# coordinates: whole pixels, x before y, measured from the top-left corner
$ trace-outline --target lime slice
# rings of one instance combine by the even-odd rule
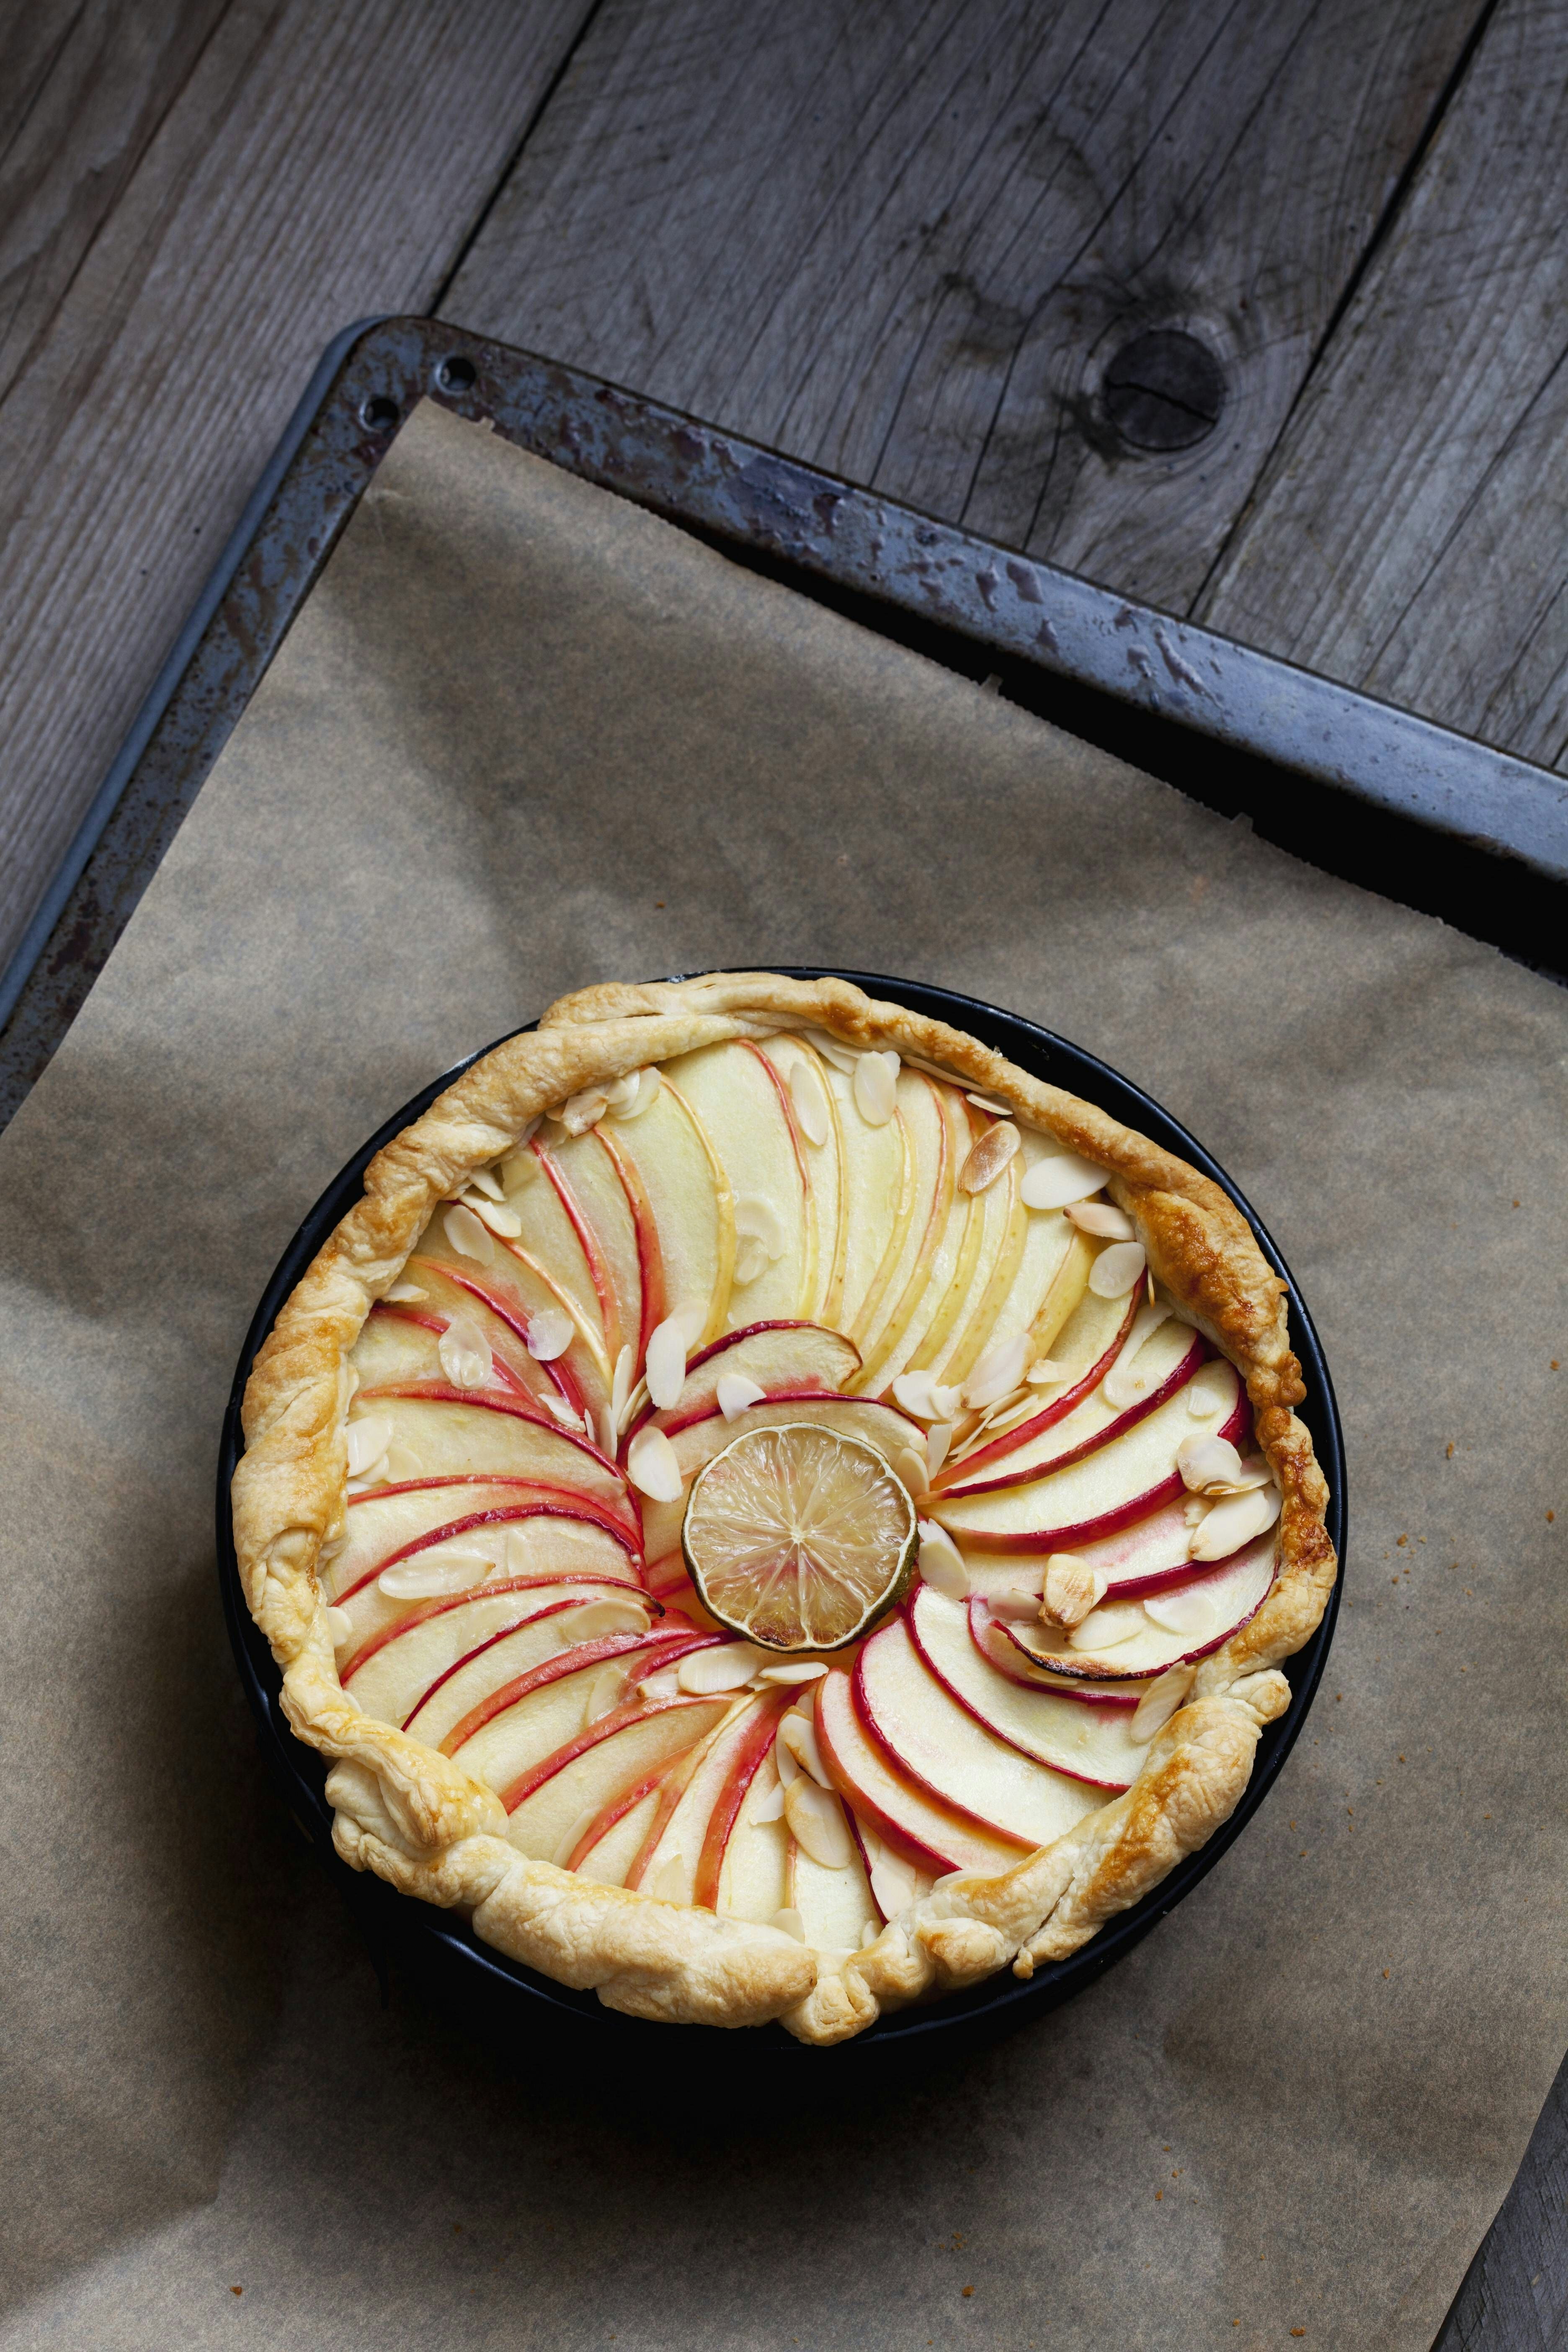
[[[907,1591],[913,1579],[918,1538],[917,1517],[910,1495],[874,1446],[820,1424],[790,1423],[745,1430],[707,1465],[693,1482],[681,1539],[689,1573],[705,1606],[719,1622],[763,1647],[781,1652],[837,1649],[858,1637]]]

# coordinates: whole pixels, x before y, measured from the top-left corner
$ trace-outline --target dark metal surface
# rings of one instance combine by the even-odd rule
[[[363,1170],[374,1153],[421,1113],[457,1073],[448,1070],[397,1111],[353,1158],[312,1208],[285,1253],[258,1307],[236,1371],[221,1438],[216,1501],[218,1569],[226,1622],[268,1773],[294,1820],[341,1888],[384,1978],[393,1969],[468,2022],[513,2042],[548,2009],[599,2048],[669,2053],[663,2030],[606,2011],[593,1994],[574,1992],[500,1956],[458,1922],[346,1868],[332,1850],[323,1761],[294,1738],[280,1708],[279,1670],[245,1603],[233,1544],[228,1489],[242,1449],[239,1408],[252,1360],[283,1302],[334,1225],[361,1193]],[[946,2055],[959,2043],[986,2040],[1045,2013],[1082,1990],[1140,1942],[1215,1865],[1262,1802],[1302,1727],[1321,1677],[1337,1618],[1343,1573],[1309,1645],[1285,1664],[1293,1696],[1285,1715],[1263,1731],[1248,1788],[1228,1822],[1142,1902],[1106,1926],[1083,1950],[1022,1982],[1007,1973],[930,2010],[913,2009],[888,2019],[834,2053],[859,2065],[937,2042]],[[1309,1395],[1300,1409],[1330,1486],[1329,1533],[1342,1563],[1347,1528],[1342,1433],[1330,1376],[1315,1328],[1289,1270],[1245,1197],[1196,1140],[1157,1103],[1113,1069],[1068,1041],[976,999],[900,979],[849,971],[840,976],[973,1034],[1046,1081],[1086,1097],[1196,1166],[1224,1188],[1248,1221],[1266,1256],[1288,1284],[1291,1341],[1300,1360]],[[774,2026],[747,2038],[781,2063],[809,2066],[822,2060]],[[732,2038],[715,2030],[687,2028],[678,2038],[683,2062],[733,2053]],[[809,979],[823,976],[819,968],[784,968]]]
[[[0,1123],[9,1117],[58,1043],[410,407],[427,394],[534,452],[631,498],[761,568],[970,675],[996,674],[1008,695],[1337,872],[1430,911],[1555,971],[1568,964],[1568,782],[1523,762],[584,374],[426,320],[393,319],[350,330],[331,346],[264,478],[103,786],[55,887],[0,984]]]

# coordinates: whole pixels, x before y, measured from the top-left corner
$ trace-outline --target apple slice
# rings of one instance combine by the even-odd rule
[[[857,1104],[850,1076],[825,1065],[824,1075],[838,1118],[847,1208],[844,1285],[839,1326],[859,1343],[877,1319],[902,1254],[918,1195],[915,1153],[907,1121],[898,1110],[890,1121],[877,1125],[867,1120]]]
[[[724,1850],[720,1876],[716,1907],[721,1914],[763,1923],[772,1922],[779,1910],[788,1906],[790,1835],[782,1815],[782,1793],[772,1745],[764,1751],[739,1808]]]
[[[1103,1601],[1070,1635],[1026,1622],[992,1620],[984,1640],[988,1657],[1007,1643],[1026,1660],[1067,1678],[1153,1678],[1173,1665],[1190,1663],[1218,1648],[1258,1611],[1273,1582],[1277,1561],[1277,1529],[1272,1528],[1226,1561],[1193,1570],[1184,1581],[1167,1583],[1144,1600],[1121,1598]]]
[[[668,1069],[649,1106],[632,1119],[605,1123],[618,1164],[628,1172],[634,1188],[632,1209],[641,1234],[641,1261],[646,1267],[656,1255],[661,1270],[664,1314],[687,1306],[704,1307],[703,1342],[719,1337],[726,1327],[735,1249],[732,1194],[711,1139],[678,1088],[669,1082]]]
[[[904,1774],[863,1723],[855,1703],[851,1675],[837,1669],[818,1683],[816,1718],[817,1746],[825,1766],[842,1797],[856,1815],[919,1870],[937,1877],[957,1869],[1005,1870],[1030,1850],[1028,1841],[1002,1833],[939,1802]]]
[[[668,1761],[658,1766],[646,1780],[636,1781],[593,1816],[588,1831],[576,1838],[562,1865],[600,1884],[621,1885],[646,1839]]]
[[[806,1171],[807,1210],[814,1224],[815,1293],[803,1301],[803,1311],[817,1323],[837,1328],[846,1321],[844,1304],[849,1234],[849,1200],[840,1108],[826,1063],[811,1045],[797,1036],[781,1036],[752,1045],[752,1050],[764,1057],[782,1087],[797,1150]]]
[[[989,1664],[1010,1679],[1030,1688],[1049,1690],[1079,1705],[1133,1713],[1151,1683],[1141,1679],[1110,1684],[1056,1674],[1046,1663],[1036,1663],[1034,1652],[1026,1647],[1036,1629],[1027,1622],[1021,1627],[1022,1642],[1011,1638],[1015,1622],[994,1618],[982,1596],[972,1594],[967,1605],[971,1640]],[[1041,1653],[1042,1662],[1050,1654]]]
[[[1018,1839],[1030,1848],[1049,1844],[1103,1801],[1102,1794],[1032,1759],[996,1737],[954,1699],[926,1665],[902,1612],[889,1621],[864,1644],[854,1673],[858,1713],[902,1769],[937,1799],[998,1834]]]
[[[1026,1328],[1029,1317],[1010,1327],[998,1321],[1004,1302],[1014,1288],[1027,1244],[1030,1214],[1019,1197],[1021,1149],[983,1192],[971,1197],[975,1244],[961,1293],[957,1291],[920,1353],[920,1365],[943,1384],[959,1386],[989,1340],[1000,1330]]]
[[[820,1950],[855,1951],[866,1942],[868,1930],[879,1926],[880,1917],[849,1810],[836,1794],[826,1800],[843,1818],[846,1858],[841,1867],[831,1867],[809,1855],[795,1839],[790,1841],[787,1907],[795,1910],[803,1924],[805,1941]]]
[[[395,1603],[377,1594],[384,1614],[378,1613],[361,1638],[358,1624],[339,1650],[339,1677],[365,1712],[401,1725],[416,1697],[438,1674],[493,1635],[548,1609],[602,1601],[618,1601],[629,1609],[641,1607],[645,1621],[661,1613],[652,1597],[628,1580],[559,1573],[491,1575],[466,1589]],[[411,1694],[394,1713],[389,1694],[402,1685]],[[360,1598],[369,1601],[373,1588],[366,1588]]]
[[[988,1730],[1026,1757],[1093,1787],[1117,1792],[1130,1785],[1141,1768],[1147,1743],[1134,1744],[1128,1733],[1128,1710],[1081,1705],[1075,1697],[1026,1685],[1000,1673],[971,1638],[968,1609],[923,1584],[913,1597],[909,1614],[910,1633],[923,1663],[952,1696]]]
[[[644,1407],[627,1431],[627,1439],[648,1420],[669,1434],[718,1411],[717,1391],[719,1381],[731,1373],[743,1376],[771,1394],[798,1395],[814,1391],[842,1393],[859,1367],[860,1358],[852,1342],[836,1331],[810,1323],[774,1322],[745,1327],[721,1339],[689,1361],[685,1382],[674,1406],[659,1412]]]
[[[1041,1391],[1038,1408],[998,1435],[986,1435],[983,1444],[960,1452],[942,1470],[938,1484],[965,1483],[1054,1427],[1092,1396],[1115,1362],[1136,1318],[1142,1296],[1135,1290],[1128,1300],[1105,1301],[1088,1292],[1062,1331],[1058,1360],[1073,1368],[1063,1381]]]
[[[1035,1417],[983,1451],[987,1458],[982,1464],[973,1456],[960,1465],[943,1487],[948,1499],[998,1491],[1062,1470],[1122,1435],[1185,1388],[1211,1354],[1207,1342],[1186,1326],[1172,1320],[1154,1333],[1137,1359],[1153,1379],[1150,1392],[1131,1404],[1119,1407],[1107,1401],[1102,1385],[1097,1386],[1072,1409],[1042,1429]]]
[[[649,1328],[658,1318],[645,1318],[643,1257],[635,1209],[623,1178],[619,1159],[603,1129],[593,1129],[577,1137],[568,1135],[548,1147],[549,1171],[564,1186],[564,1202],[594,1267],[612,1368],[622,1346],[630,1346],[640,1359],[645,1319]]]
[[[898,1110],[909,1131],[914,1161],[915,1203],[896,1263],[876,1314],[866,1328],[852,1332],[865,1360],[858,1385],[869,1394],[880,1390],[885,1362],[893,1357],[929,1289],[934,1266],[942,1256],[963,1146],[959,1139],[957,1117],[948,1108],[955,1091],[907,1068],[900,1071],[897,1091]],[[951,1273],[956,1243],[946,1252],[944,1282]]]
[[[956,1351],[941,1376],[949,1382],[962,1380],[990,1339],[997,1334],[1031,1329],[1038,1353],[1050,1354],[1058,1334],[1083,1297],[1094,1248],[1061,1212],[1030,1211],[1020,1200],[1019,1212],[1025,1221],[1022,1246],[1008,1286],[987,1305],[984,1323],[978,1319],[970,1335],[971,1356],[966,1363]],[[1034,1129],[1023,1129],[1020,1150],[1010,1165],[1021,1196],[1024,1176],[1051,1148]]]
[[[1179,1391],[1146,1417],[1064,1468],[1026,1483],[955,1500],[943,1495],[933,1514],[963,1549],[1037,1555],[1075,1549],[1146,1517],[1184,1493],[1184,1482],[1174,1465],[1177,1444],[1194,1428],[1184,1392]],[[1238,1383],[1237,1400],[1218,1433],[1237,1443],[1249,1426],[1249,1414]]]
[[[816,1224],[808,1211],[809,1180],[789,1114],[787,1091],[770,1062],[737,1040],[700,1048],[665,1065],[665,1079],[689,1108],[717,1154],[733,1200],[738,1245],[730,1315],[751,1323],[799,1318],[815,1297]]]
[[[368,1399],[363,1391],[356,1398],[350,1424],[371,1414],[391,1425],[387,1444],[405,1447],[418,1462],[423,1476],[513,1477],[582,1495],[624,1525],[634,1527],[629,1489],[620,1470],[584,1438],[544,1423],[534,1406],[513,1398],[446,1389],[430,1382],[412,1395],[391,1392]]]
[[[945,1213],[911,1280],[912,1303],[905,1315],[898,1316],[870,1354],[876,1367],[875,1393],[885,1393],[897,1375],[915,1364],[926,1365],[942,1356],[962,1314],[987,1224],[985,1198],[963,1192],[956,1181],[984,1123],[955,1088],[937,1086],[935,1089],[945,1129]]]
[[[491,1687],[453,1725],[438,1744],[442,1753],[461,1757],[463,1766],[506,1797],[527,1773],[583,1728],[591,1689],[605,1668],[614,1664],[626,1670],[627,1680],[642,1679],[691,1649],[710,1645],[715,1637],[690,1633],[673,1635],[663,1625],[645,1634],[614,1634],[576,1644]],[[409,1726],[416,1737],[422,1737],[421,1720],[416,1716]]]
[[[770,1692],[755,1696],[731,1696],[731,1708],[694,1754],[688,1773],[668,1784],[675,1801],[664,1808],[625,1883],[665,1900],[712,1909],[716,1905],[724,1850],[751,1781],[772,1749],[778,1719],[788,1702],[789,1693]]]
[[[625,1849],[662,1776],[712,1731],[730,1706],[726,1698],[678,1696],[632,1705],[595,1719],[521,1773],[502,1798],[510,1814],[509,1837],[527,1853],[578,1869],[602,1883],[624,1884]],[[624,1821],[626,1832],[612,1843],[609,1834]]]

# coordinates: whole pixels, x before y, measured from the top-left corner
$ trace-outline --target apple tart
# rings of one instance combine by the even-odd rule
[[[288,1719],[327,1759],[338,1852],[412,1895],[460,1911],[501,1952],[632,2015],[731,2026],[777,2021],[810,2042],[844,2040],[892,2009],[1068,1955],[1207,1839],[1246,1788],[1259,1732],[1289,1700],[1280,1665],[1317,1628],[1336,1571],[1279,1279],[1227,1196],[1182,1160],[957,1031],[839,982],[725,973],[689,982],[587,989],[470,1066],[367,1171],[363,1191],[282,1309],[250,1375],[233,1504],[247,1600],[279,1662]]]

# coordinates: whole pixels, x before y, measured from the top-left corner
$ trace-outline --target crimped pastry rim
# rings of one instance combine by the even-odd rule
[[[368,1166],[363,1198],[342,1217],[279,1312],[253,1364],[242,1412],[247,1448],[233,1480],[236,1549],[245,1597],[283,1673],[283,1707],[297,1734],[333,1762],[327,1786],[339,1854],[405,1892],[468,1914],[477,1936],[502,1953],[633,2016],[729,2026],[778,2020],[805,2042],[836,2042],[861,2031],[886,2011],[977,1983],[1011,1960],[1016,1975],[1066,1958],[1208,1841],[1246,1790],[1259,1731],[1289,1704],[1289,1686],[1275,1668],[1312,1637],[1332,1591],[1336,1565],[1323,1520],[1328,1491],[1293,1405],[1304,1394],[1285,1328],[1285,1284],[1267,1264],[1244,1217],[1213,1181],[1090,1103],[1039,1081],[963,1033],[833,977],[807,982],[771,973],[717,973],[681,982],[605,986],[573,994],[469,1065]],[[1134,1786],[1008,1872],[955,1875],[867,1948],[833,1966],[782,1932],[587,1882],[512,1848],[498,1801],[448,1759],[360,1713],[341,1689],[314,1567],[321,1543],[342,1508],[344,1362],[370,1305],[395,1277],[433,1206],[504,1150],[531,1116],[594,1081],[784,1020],[828,1029],[852,1045],[890,1045],[1015,1102],[1026,1119],[1111,1171],[1110,1193],[1134,1218],[1156,1273],[1247,1378],[1261,1444],[1284,1493],[1280,1572],[1260,1614],[1198,1667],[1190,1696],[1159,1736]]]

